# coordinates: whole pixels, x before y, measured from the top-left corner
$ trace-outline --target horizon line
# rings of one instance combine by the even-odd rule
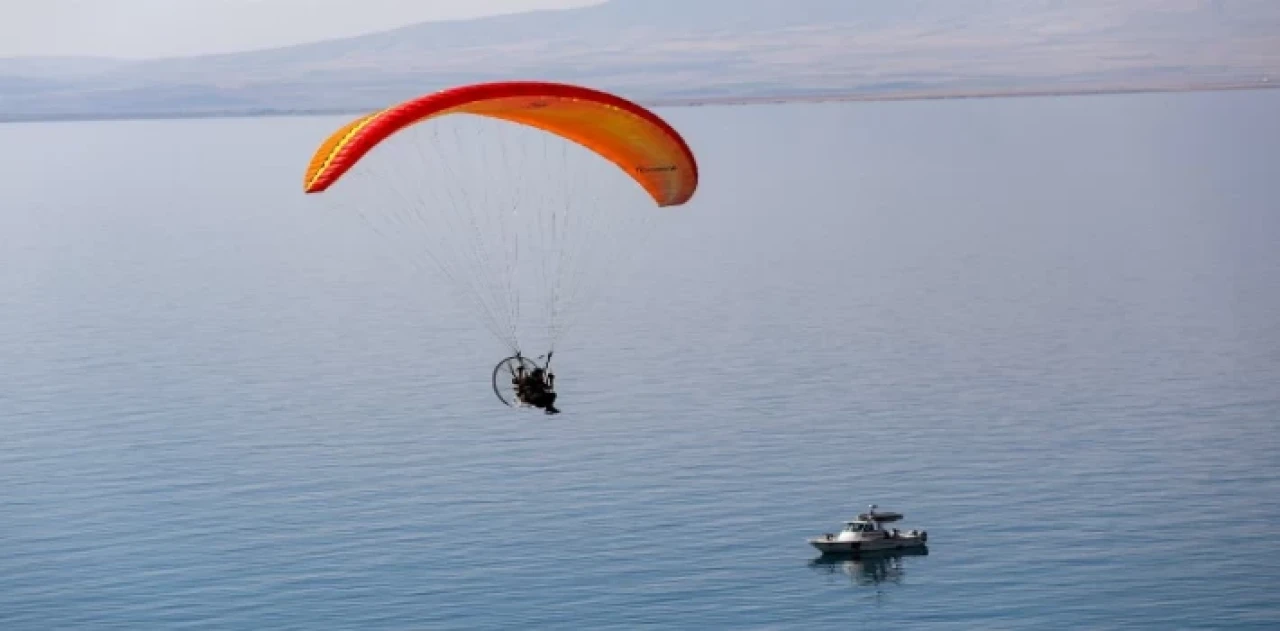
[[[905,102],[909,101],[1094,96],[1132,94],[1215,92],[1280,89],[1280,83],[1235,81],[1220,83],[1198,83],[1182,85],[1120,86],[1101,86],[1066,88],[1042,88],[986,90],[949,90],[878,93],[841,92],[801,94],[777,94],[634,99],[637,103],[650,108],[750,106],[808,103]],[[366,114],[380,108],[370,107],[365,109],[351,108],[315,109],[293,108],[262,108],[238,110],[185,111],[179,110],[111,114],[98,112],[55,114],[7,114],[0,112],[0,124],[169,120],[184,120],[228,118],[310,117]]]

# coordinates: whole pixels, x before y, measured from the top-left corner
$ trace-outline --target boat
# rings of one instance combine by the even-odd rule
[[[877,512],[876,505],[871,505],[866,513],[859,514],[855,519],[846,521],[843,530],[838,533],[827,533],[819,537],[808,539],[809,543],[824,554],[850,554],[894,550],[913,550],[927,547],[927,532],[923,530],[902,531],[897,528],[886,529],[884,525],[901,521],[904,517],[901,513],[891,512]]]

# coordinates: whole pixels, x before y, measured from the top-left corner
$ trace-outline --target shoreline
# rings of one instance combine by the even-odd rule
[[[1060,97],[1171,93],[1218,92],[1280,89],[1280,83],[1234,83],[1148,86],[1101,86],[1073,89],[1040,88],[1019,90],[927,91],[883,93],[800,94],[767,96],[711,97],[697,97],[678,99],[649,99],[644,104],[651,107],[684,107],[781,104],[793,103],[852,102],[890,102],[909,101]]]
[[[741,106],[775,105],[793,103],[879,102],[1087,96],[1170,93],[1215,92],[1280,89],[1280,83],[1234,83],[1143,86],[1103,86],[1072,88],[1040,88],[1021,90],[953,90],[869,93],[789,94],[770,95],[637,99],[638,103],[651,108],[678,107]],[[371,110],[336,108],[332,109],[258,109],[254,110],[142,112],[113,114],[101,113],[77,113],[58,115],[9,115],[0,113],[0,124],[38,123],[218,119],[360,115]]]

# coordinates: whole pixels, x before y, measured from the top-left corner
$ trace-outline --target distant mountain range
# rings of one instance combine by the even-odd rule
[[[1280,83],[1280,0],[614,0],[586,8],[516,14],[454,22],[431,22],[359,37],[243,53],[141,61],[71,58],[0,58],[0,118],[131,117],[370,110],[413,95],[460,83],[513,78],[535,78],[584,83],[646,102],[830,96],[894,97],[1030,91],[1062,92]]]

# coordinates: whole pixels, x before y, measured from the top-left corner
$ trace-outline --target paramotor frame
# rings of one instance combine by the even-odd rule
[[[496,365],[492,374],[492,385],[494,393],[503,404],[509,407],[516,408],[531,407],[530,405],[519,400],[516,396],[516,380],[522,366],[526,375],[539,368],[547,369],[547,365],[541,365],[535,360],[518,355],[505,358]]]

